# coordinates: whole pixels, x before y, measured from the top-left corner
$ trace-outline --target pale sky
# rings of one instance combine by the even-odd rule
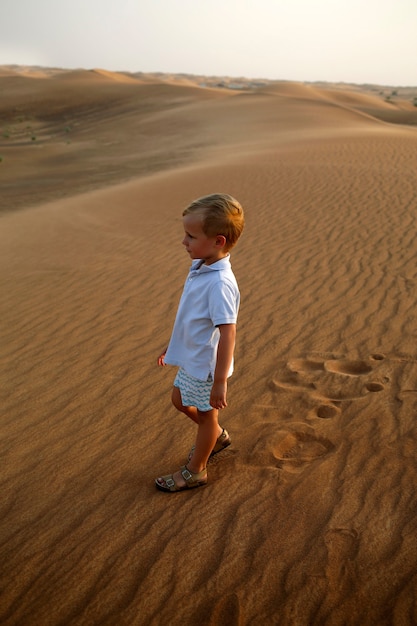
[[[382,84],[396,86],[417,85],[417,0],[70,0],[0,0],[0,64],[37,65],[66,68],[98,68],[116,71],[166,72],[301,81],[335,81]]]

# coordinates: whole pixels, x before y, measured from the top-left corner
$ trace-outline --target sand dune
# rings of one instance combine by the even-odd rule
[[[1,574],[0,621],[7,626],[207,624],[309,626],[402,626],[417,623],[416,592],[417,535],[416,464],[417,355],[415,347],[417,133],[414,125],[392,124],[383,119],[388,104],[363,94],[332,93],[314,86],[280,84],[242,92],[177,85],[126,83],[104,73],[40,79],[4,75],[0,80],[8,89],[0,118],[10,137],[1,138],[2,214],[0,225],[1,315]],[[231,259],[242,293],[235,370],[222,420],[234,444],[209,464],[209,486],[185,494],[161,494],[152,480],[184,463],[195,429],[169,405],[173,371],[156,367],[156,357],[168,338],[189,260],[181,246],[181,209],[191,198],[220,189],[237,196],[246,208],[248,226]],[[36,135],[35,141],[23,129],[29,122]]]
[[[81,192],[171,168],[201,161],[225,151],[251,152],[281,143],[288,137],[324,134],[342,129],[348,132],[354,127],[391,116],[394,121],[417,122],[417,107],[404,111],[399,104],[388,104],[382,99],[373,98],[371,109],[366,95],[331,93],[311,86],[284,82],[242,92],[229,89],[203,89],[198,86],[134,81],[115,80],[113,72],[77,70],[56,73],[46,80],[17,75],[1,77],[3,96],[0,106],[2,174],[2,194],[0,200],[0,211],[38,204],[46,200],[59,199],[76,191]],[[364,115],[372,119],[361,120]]]

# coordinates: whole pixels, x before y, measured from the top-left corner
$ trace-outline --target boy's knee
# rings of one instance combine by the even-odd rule
[[[215,409],[211,409],[213,410],[203,412],[198,410],[197,412],[198,414],[199,423],[217,422],[218,418],[218,411]]]

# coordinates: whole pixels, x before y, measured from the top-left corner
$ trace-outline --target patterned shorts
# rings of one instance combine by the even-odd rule
[[[173,383],[175,387],[179,388],[181,396],[182,404],[185,406],[193,406],[202,412],[206,412],[213,409],[209,402],[213,381],[202,381],[186,373],[184,369],[180,368]]]

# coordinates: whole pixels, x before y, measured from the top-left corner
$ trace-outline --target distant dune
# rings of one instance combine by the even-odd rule
[[[226,77],[200,77],[7,66],[0,69],[0,261],[0,305],[1,507],[0,622],[6,626],[192,626],[407,626],[416,623],[417,503],[417,352],[416,348],[417,88],[297,83]],[[170,404],[173,368],[158,369],[155,360],[168,339],[189,260],[182,246],[181,209],[194,198],[218,190],[236,195],[246,209],[246,229],[231,258],[242,294],[234,374],[229,385],[229,407],[220,414],[234,444],[208,464],[209,486],[180,494],[163,494],[154,488],[154,477],[176,470],[185,461],[196,431]]]
[[[417,124],[417,107],[413,106],[411,94],[384,97],[355,89],[287,82],[251,81],[244,79],[189,77],[169,75],[137,75],[99,70],[59,70],[3,66],[0,76],[2,99],[0,103],[0,155],[2,159],[2,178],[4,186],[0,201],[0,210],[11,210],[66,196],[74,191],[81,192],[201,160],[225,147],[272,144],[284,133],[293,135],[306,126],[318,133],[322,127],[357,124],[361,113],[378,120],[413,125]],[[315,116],[313,126],[308,116]],[[394,89],[384,89],[391,94]]]

